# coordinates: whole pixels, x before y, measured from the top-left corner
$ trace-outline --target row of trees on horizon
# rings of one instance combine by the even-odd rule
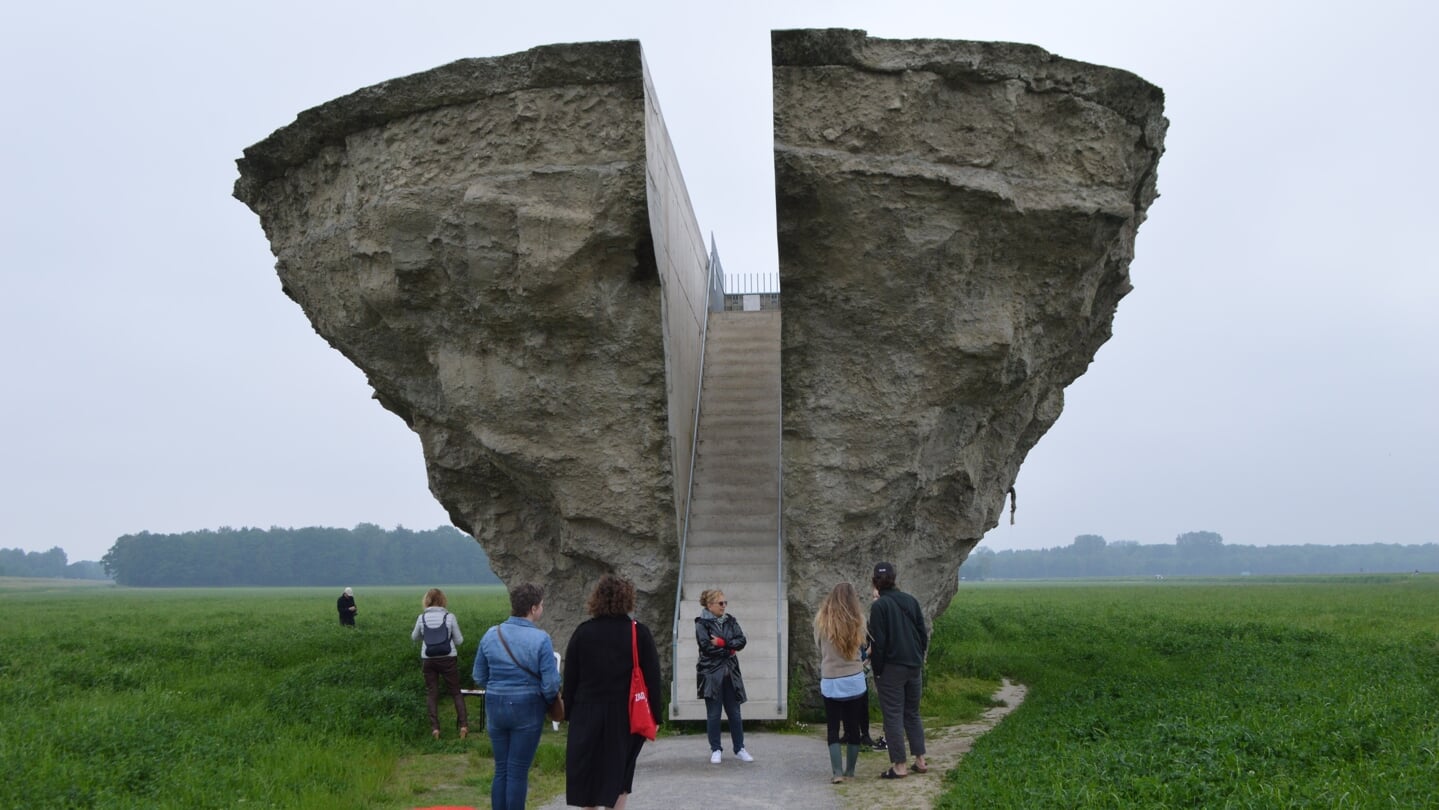
[[[43,552],[28,552],[18,548],[0,548],[0,576],[9,577],[58,578],[75,579],[108,579],[103,567],[99,562],[91,561],[69,562],[66,552],[58,546]]]
[[[177,534],[137,533],[120,537],[101,560],[70,563],[61,547],[38,553],[0,547],[0,576],[84,579],[114,579],[120,585],[146,587],[397,585],[448,583],[499,584],[482,546],[450,525],[423,532],[362,523],[351,529],[322,527],[200,530]],[[1078,535],[1070,546],[1030,550],[995,551],[979,545],[960,569],[961,577],[969,580],[1157,576],[1220,576],[1377,573],[1439,571],[1439,544],[1408,545],[1384,544],[1254,546],[1226,545],[1218,532],[1202,531],[1179,534],[1174,544],[1143,544],[1133,541],[1109,541],[1095,534]]]
[[[1132,541],[1107,541],[1101,535],[1078,535],[1070,546],[1031,550],[995,551],[978,546],[961,566],[960,575],[968,580],[1156,576],[1219,576],[1390,573],[1420,571],[1439,571],[1439,544],[1407,545],[1385,544],[1250,546],[1224,544],[1222,536],[1210,530],[1179,534],[1174,544],[1145,545]]]
[[[326,527],[204,530],[175,534],[138,533],[120,537],[99,563],[120,586],[150,587],[305,586],[472,584],[499,584],[480,543],[451,526],[425,531],[413,531],[400,526],[390,530],[363,522],[352,529]]]

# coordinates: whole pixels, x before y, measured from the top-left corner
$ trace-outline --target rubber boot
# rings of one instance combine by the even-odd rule
[[[846,751],[844,776],[852,778],[855,774],[855,769],[857,762],[860,749],[860,746],[856,744],[850,744],[846,746]]]
[[[828,745],[830,759],[833,777],[842,777],[841,754],[840,743],[834,743]]]

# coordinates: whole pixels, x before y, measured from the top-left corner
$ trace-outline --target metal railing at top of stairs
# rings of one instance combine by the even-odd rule
[[[683,525],[680,541],[675,603],[672,622],[672,644],[671,663],[677,665],[679,658],[679,624],[683,595],[686,547],[690,520],[699,424],[704,377],[704,367],[707,339],[709,316],[712,311],[724,311],[724,293],[723,274],[718,255],[716,242],[712,234],[710,259],[707,271],[707,302],[701,336],[699,369],[692,429],[692,440]],[[670,705],[674,706],[678,699],[678,673],[672,671]]]

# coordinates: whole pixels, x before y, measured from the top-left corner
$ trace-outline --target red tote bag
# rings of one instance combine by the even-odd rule
[[[658,726],[654,720],[647,692],[647,686],[639,662],[637,642],[637,623],[632,621],[632,642],[633,666],[631,678],[629,712],[631,733],[640,735],[649,740],[655,740]]]

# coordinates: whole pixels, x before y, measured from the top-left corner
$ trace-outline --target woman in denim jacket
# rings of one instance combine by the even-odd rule
[[[538,585],[522,584],[510,591],[511,615],[504,623],[490,628],[481,639],[472,674],[476,684],[485,688],[486,728],[491,739],[495,763],[495,770],[491,791],[491,807],[495,810],[523,810],[528,790],[528,775],[546,718],[546,709],[559,693],[560,677],[550,636],[535,625],[543,613],[543,591]]]

